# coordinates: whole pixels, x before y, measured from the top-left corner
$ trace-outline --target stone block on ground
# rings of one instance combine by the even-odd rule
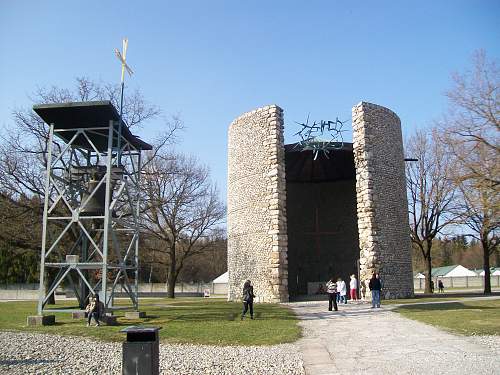
[[[100,318],[101,319],[99,320],[107,325],[113,326],[118,324],[117,321],[117,317],[115,316],[109,315],[105,315]]]
[[[143,311],[127,311],[129,312],[125,312],[125,318],[128,319],[139,319],[144,318],[146,317],[146,313]]]
[[[85,318],[85,313],[86,315],[85,311],[75,311],[77,312],[72,312],[72,319],[81,319]]]
[[[27,325],[30,326],[38,326],[42,325],[43,326],[50,325],[54,325],[55,323],[55,315],[38,315],[34,316],[28,316],[27,319]]]

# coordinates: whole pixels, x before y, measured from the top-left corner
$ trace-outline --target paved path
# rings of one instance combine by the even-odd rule
[[[379,309],[371,309],[367,303],[339,305],[339,312],[327,312],[328,301],[290,303],[292,308],[302,320],[300,324],[304,330],[304,337],[297,343],[302,353],[306,375],[341,374],[427,374],[500,374],[500,338],[488,336],[478,337],[467,337],[454,335],[425,324],[404,318],[398,314],[389,310],[393,307],[383,306]]]

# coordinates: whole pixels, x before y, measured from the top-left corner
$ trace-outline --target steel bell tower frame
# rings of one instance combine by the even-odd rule
[[[140,183],[143,151],[153,149],[150,145],[131,133],[114,106],[108,101],[36,105],[32,108],[49,126],[46,160],[45,194],[40,269],[40,281],[38,307],[38,315],[48,312],[68,312],[81,311],[91,293],[98,294],[107,311],[117,308],[112,304],[119,286],[128,296],[134,309],[138,310],[138,280],[141,197]],[[63,282],[74,290],[79,306],[74,308],[60,309],[47,309],[47,303],[51,295]],[[46,282],[49,271],[52,281],[49,286]]]

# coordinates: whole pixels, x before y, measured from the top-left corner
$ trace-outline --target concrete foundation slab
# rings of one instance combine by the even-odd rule
[[[50,325],[54,325],[55,323],[55,315],[38,315],[34,316],[28,316],[27,319],[27,325],[30,326],[37,326],[41,325],[43,326]]]

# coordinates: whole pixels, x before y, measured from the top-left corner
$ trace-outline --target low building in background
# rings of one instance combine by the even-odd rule
[[[449,288],[468,289],[482,289],[484,286],[484,270],[480,269],[471,270],[461,265],[453,265],[448,266],[432,268],[431,275],[435,285],[435,289],[437,290],[437,283],[439,279],[444,283],[445,290]],[[425,285],[425,271],[414,273],[414,290],[423,290]],[[491,268],[491,275],[490,279],[492,288],[496,288],[500,287],[500,268]]]
[[[433,278],[438,277],[473,277],[478,275],[475,272],[461,265],[453,265],[449,266],[439,267],[432,269],[431,274]]]
[[[500,276],[500,267],[491,267],[490,270],[490,275],[493,276]],[[477,270],[473,270],[480,276],[483,276],[484,278],[485,273],[484,269],[475,269]]]

